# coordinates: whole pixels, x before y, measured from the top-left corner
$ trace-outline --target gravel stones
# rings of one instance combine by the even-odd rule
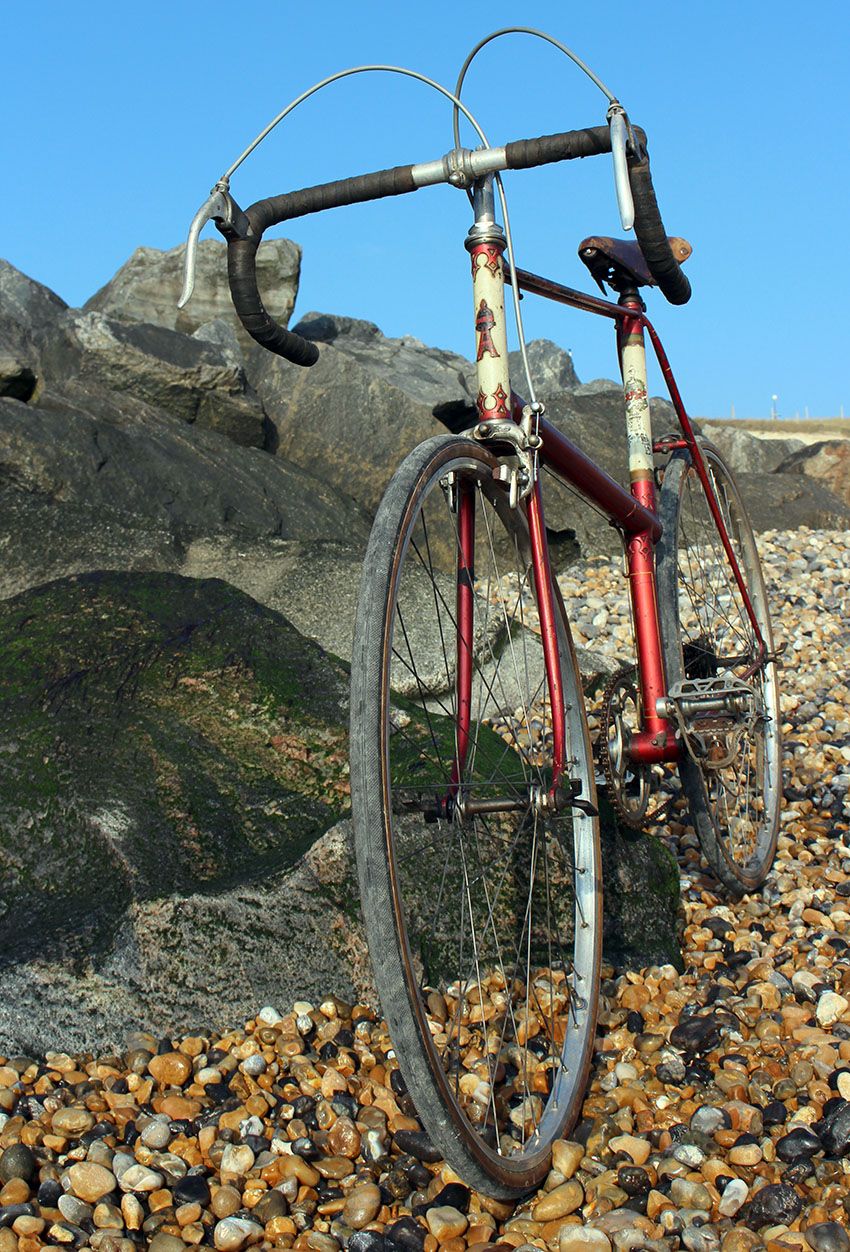
[[[163,1054],[152,1057],[148,1065],[149,1071],[159,1085],[163,1087],[172,1086],[182,1087],[186,1082],[192,1073],[192,1064],[190,1058],[178,1052],[168,1052]]]
[[[246,1176],[254,1164],[255,1155],[252,1149],[247,1145],[228,1144],[223,1151],[219,1164],[219,1170],[223,1182],[229,1182]]]
[[[687,1054],[694,1054],[709,1051],[719,1044],[722,1032],[722,1024],[713,1013],[703,1015],[693,1016],[681,1021],[671,1032],[670,1042]]]
[[[790,1224],[799,1214],[803,1207],[802,1199],[796,1189],[786,1184],[767,1184],[753,1198],[749,1205],[745,1218],[746,1224],[755,1230],[760,1230],[764,1227],[779,1224]]]
[[[27,1145],[20,1143],[13,1143],[5,1149],[0,1157],[0,1181],[8,1183],[11,1179],[21,1179],[28,1181],[32,1178],[37,1168],[37,1160],[33,1152]]]
[[[558,1240],[558,1252],[611,1252],[612,1246],[610,1239],[604,1232],[596,1229],[573,1226],[568,1226],[561,1230]]]
[[[845,1016],[850,1008],[850,1001],[843,996],[831,991],[826,991],[818,999],[816,1013],[819,1024],[824,1027],[832,1025]]]
[[[718,1206],[718,1215],[724,1217],[734,1217],[738,1212],[748,1197],[749,1189],[746,1183],[740,1179],[730,1179],[723,1189]]]
[[[174,1187],[173,1194],[175,1202],[179,1204],[196,1203],[206,1207],[210,1201],[210,1188],[207,1179],[201,1175],[189,1173],[178,1181]]]
[[[116,1179],[113,1173],[102,1166],[89,1162],[72,1165],[68,1172],[68,1180],[70,1188],[77,1197],[87,1203],[94,1204],[104,1196],[111,1193],[116,1188]]]
[[[468,1226],[468,1220],[465,1214],[453,1207],[449,1205],[429,1208],[426,1214],[426,1219],[429,1231],[441,1245],[452,1239],[459,1237],[464,1234]]]
[[[59,1108],[52,1116],[52,1131],[57,1135],[70,1138],[78,1138],[92,1129],[95,1123],[95,1117],[85,1109],[71,1108]]]
[[[777,1141],[775,1147],[776,1156],[781,1160],[792,1164],[802,1160],[808,1160],[817,1153],[823,1150],[823,1145],[819,1137],[806,1127],[797,1127]]]
[[[835,1222],[823,1222],[807,1227],[805,1234],[806,1240],[813,1252],[850,1252],[850,1237],[844,1227]]]
[[[571,1179],[547,1193],[537,1202],[532,1211],[533,1220],[544,1223],[559,1218],[565,1217],[577,1210],[584,1200],[584,1189],[581,1183],[575,1179]]]
[[[850,1103],[839,1098],[837,1106],[832,1109],[829,1115],[824,1121],[820,1136],[825,1152],[832,1156],[840,1156],[845,1154],[850,1146]]]
[[[553,1166],[565,1179],[570,1179],[576,1172],[585,1154],[583,1145],[571,1140],[561,1140],[555,1142],[553,1146]]]
[[[370,1183],[365,1183],[355,1187],[347,1196],[342,1212],[342,1220],[355,1230],[360,1230],[375,1218],[380,1209],[382,1202],[380,1187]]]
[[[263,1235],[263,1227],[247,1219],[232,1217],[218,1222],[214,1230],[214,1246],[222,1252],[237,1252],[247,1244],[257,1241]]]

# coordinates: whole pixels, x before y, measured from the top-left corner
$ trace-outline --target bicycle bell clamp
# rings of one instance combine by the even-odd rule
[[[509,483],[509,507],[515,509],[519,502],[530,494],[537,477],[537,452],[543,442],[537,431],[537,422],[546,410],[542,402],[537,401],[524,407],[520,421],[491,419],[478,423],[471,432],[475,441],[484,442],[509,443],[518,463],[510,465],[502,460],[493,472],[494,479]]]
[[[228,179],[221,179],[213,188],[209,197],[199,209],[192,220],[187,240],[184,267],[184,282],[177,308],[183,308],[188,302],[193,292],[198,243],[201,230],[212,219],[226,238],[236,237],[244,240],[251,233],[248,218],[229,193]]]

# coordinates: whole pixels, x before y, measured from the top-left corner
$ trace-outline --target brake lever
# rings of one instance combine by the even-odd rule
[[[610,105],[607,115],[611,139],[616,194],[622,227],[624,231],[632,230],[634,222],[634,206],[629,179],[626,155],[627,127],[625,110],[617,101]]]
[[[217,227],[226,238],[247,238],[251,233],[249,220],[230,194],[226,181],[222,180],[213,189],[209,197],[199,209],[192,220],[187,240],[184,267],[184,283],[177,307],[183,309],[193,294],[198,242],[201,231],[208,221],[213,220]]]

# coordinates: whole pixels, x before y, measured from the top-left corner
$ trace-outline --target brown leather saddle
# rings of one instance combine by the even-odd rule
[[[609,237],[592,236],[582,240],[578,250],[579,257],[587,266],[592,276],[603,291],[605,282],[615,291],[621,291],[625,288],[657,285],[648,268],[638,243],[632,240],[622,240]],[[692,254],[692,247],[684,238],[669,236],[668,241],[677,261],[681,264]]]

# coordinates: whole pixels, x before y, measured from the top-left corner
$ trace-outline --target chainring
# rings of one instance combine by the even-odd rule
[[[620,821],[632,829],[641,831],[660,820],[670,807],[673,797],[665,798],[649,808],[654,795],[650,766],[629,760],[628,743],[631,730],[638,729],[641,713],[637,666],[623,668],[612,676],[602,693],[599,737],[597,743],[597,760],[606,781],[609,797]],[[627,725],[626,710],[631,703],[634,709],[631,727]]]

